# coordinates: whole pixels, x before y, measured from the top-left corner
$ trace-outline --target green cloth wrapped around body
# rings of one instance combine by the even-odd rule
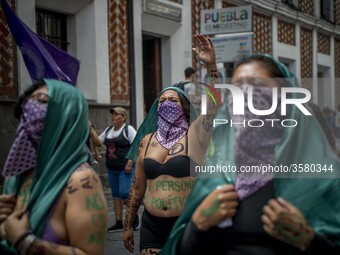
[[[77,167],[81,164],[86,162],[88,158],[86,143],[89,134],[87,113],[88,109],[87,102],[83,95],[78,89],[71,85],[57,80],[44,79],[45,84],[47,85],[49,98],[47,112],[44,122],[44,126],[41,138],[38,145],[37,154],[36,165],[27,210],[30,214],[29,221],[32,232],[41,239],[44,232],[48,216],[70,177]],[[21,180],[21,175],[7,179],[4,188],[4,194],[18,194]],[[1,244],[7,251],[15,252],[7,241],[3,240]]]
[[[322,171],[319,178],[300,178],[304,177],[298,173],[293,173],[287,178],[274,178],[275,194],[276,197],[282,197],[295,206],[304,214],[308,222],[312,227],[316,233],[327,236],[340,237],[340,161],[328,142],[320,125],[314,116],[306,116],[296,107],[291,107],[288,112],[287,119],[293,119],[297,121],[298,125],[292,128],[285,128],[281,142],[276,146],[275,153],[275,159],[276,165],[290,166],[292,164],[319,164],[333,170]],[[175,224],[169,237],[160,254],[169,255],[175,255],[177,247],[188,224],[195,210],[206,197],[211,192],[218,186],[231,183],[235,185],[236,177],[236,173],[215,173],[214,178],[198,178],[192,191],[188,198],[187,203],[183,212]],[[208,150],[208,156],[206,159],[206,165],[235,165],[233,152],[234,150],[234,129],[228,125],[220,125],[214,129],[210,147]],[[298,86],[294,76],[282,63],[276,62],[277,66],[287,79],[290,86],[294,87]],[[227,102],[224,103],[215,117],[217,119],[230,119]],[[340,239],[336,242],[340,245]]]

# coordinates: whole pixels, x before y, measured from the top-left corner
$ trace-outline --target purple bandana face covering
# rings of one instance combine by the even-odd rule
[[[248,100],[248,89],[250,85],[241,85],[240,87],[245,96],[245,110],[244,115],[233,115],[232,112],[233,101],[231,95],[228,96],[228,106],[230,115],[233,123],[243,123],[241,124],[232,124],[235,131],[235,139],[234,152],[235,162],[238,169],[242,166],[257,167],[261,165],[274,165],[275,163],[274,151],[276,146],[280,141],[284,130],[280,123],[282,118],[280,115],[280,100],[276,111],[270,115],[260,116],[256,115],[249,111],[247,102]],[[236,188],[238,195],[241,200],[246,198],[262,187],[268,182],[273,179],[273,173],[263,174],[260,172],[250,172],[248,173],[238,173],[236,180]],[[253,96],[252,100],[254,108],[258,110],[266,110],[271,108],[273,99],[272,88],[253,86]],[[249,121],[254,119],[263,121],[263,126],[259,127],[251,127],[248,125]],[[261,121],[251,121],[250,125],[259,126],[261,125]],[[274,119],[279,120],[274,122],[266,121],[266,119]]]
[[[37,146],[42,133],[44,119],[46,115],[47,109],[47,104],[40,103],[33,99],[29,99],[23,106],[23,113],[21,117],[17,131],[16,138],[12,146],[5,164],[2,174],[6,177],[15,176],[33,168],[35,166]]]
[[[185,115],[181,106],[176,103],[167,100],[167,101],[161,103],[158,109],[158,128],[156,132],[156,139],[161,145],[167,149],[169,149],[177,142],[186,134],[188,129],[188,124]]]

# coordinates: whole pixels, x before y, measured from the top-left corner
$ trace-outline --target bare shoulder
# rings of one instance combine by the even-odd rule
[[[72,178],[82,177],[82,176],[90,174],[97,174],[95,170],[93,169],[89,163],[82,163],[82,164],[78,166],[72,174],[71,177]]]
[[[152,136],[153,133],[148,133],[150,134],[145,135],[141,141],[139,147],[138,152],[138,156],[143,152],[145,151],[145,147],[146,148],[151,136]]]
[[[73,172],[68,181],[66,185],[66,189],[68,194],[72,194],[78,192],[76,191],[84,190],[88,190],[88,191],[100,188],[102,187],[100,179],[98,175],[94,169],[87,163],[83,163]]]
[[[142,143],[147,143],[145,142],[149,141],[150,137],[155,133],[150,133],[146,135],[145,135],[142,140],[141,143],[144,142]]]

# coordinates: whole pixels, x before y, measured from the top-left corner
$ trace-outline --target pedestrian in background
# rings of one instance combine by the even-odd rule
[[[115,215],[115,224],[107,229],[108,234],[123,230],[122,216],[123,212],[123,204],[127,199],[129,194],[131,183],[134,173],[134,162],[125,158],[126,155],[130,148],[130,146],[134,139],[137,131],[130,125],[126,124],[126,122],[128,115],[127,111],[121,107],[116,107],[114,108],[110,108],[109,112],[112,114],[112,125],[108,127],[100,134],[99,139],[106,147],[106,157],[105,162],[108,172],[109,181],[111,189],[113,201],[113,207]],[[134,224],[134,230],[139,229],[139,217],[136,217]]]
[[[87,162],[88,154],[86,143],[89,133],[87,112],[88,108],[86,100],[80,91],[72,85],[56,80],[45,79],[35,84],[26,90],[20,98],[16,110],[16,115],[20,120],[15,139],[8,156],[2,173],[5,177],[4,194],[0,196],[0,227],[1,243],[0,254],[42,254],[51,255],[55,254],[72,255],[77,254],[82,255],[103,254],[106,237],[105,232],[107,221],[107,206],[99,176]]]

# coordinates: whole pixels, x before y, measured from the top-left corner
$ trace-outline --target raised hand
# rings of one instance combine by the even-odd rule
[[[197,48],[193,48],[193,50],[200,60],[206,64],[207,65],[217,64],[216,63],[216,59],[214,46],[210,38],[200,34],[198,34],[194,36],[197,46]]]

